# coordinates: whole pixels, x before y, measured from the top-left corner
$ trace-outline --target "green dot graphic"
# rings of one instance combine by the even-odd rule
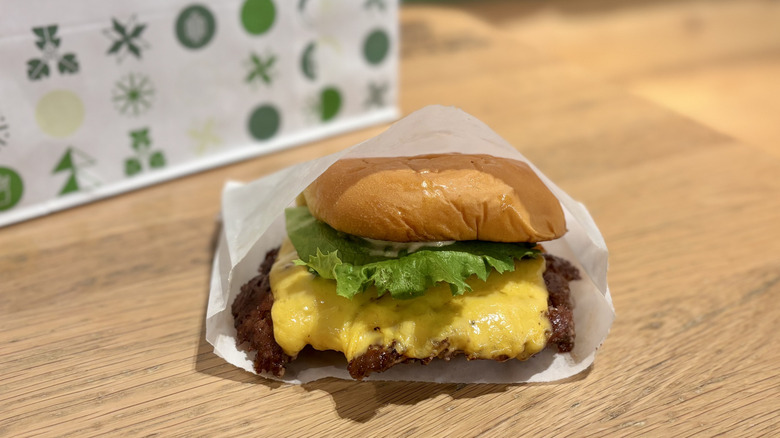
[[[270,0],[246,0],[243,5],[241,11],[241,21],[244,28],[247,32],[253,35],[259,35],[268,31],[272,26],[275,20],[276,10],[274,3]]]
[[[363,53],[366,60],[371,64],[376,65],[382,62],[388,54],[390,42],[389,38],[386,32],[380,29],[376,29],[368,35],[364,42],[363,49]]]
[[[21,177],[12,169],[4,167],[0,167],[0,211],[8,210],[13,207],[18,203],[22,196],[24,188]]]
[[[321,107],[321,117],[322,121],[327,121],[333,118],[338,114],[341,104],[341,94],[335,87],[328,87],[323,90],[320,97]]]
[[[254,109],[250,116],[248,125],[251,136],[258,140],[266,140],[274,136],[278,130],[280,125],[280,115],[277,109],[271,105],[265,104]]]
[[[302,53],[301,60],[301,69],[305,77],[310,80],[315,80],[317,75],[317,67],[315,58],[316,42],[310,42],[305,48]]]
[[[175,29],[177,38],[182,45],[190,49],[199,49],[207,45],[214,37],[216,30],[216,21],[214,16],[209,9],[201,5],[191,5],[184,9],[179,15],[177,19]]]

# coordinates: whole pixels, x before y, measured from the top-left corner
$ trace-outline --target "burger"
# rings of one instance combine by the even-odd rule
[[[321,351],[334,350],[344,354],[350,376],[359,380],[402,363],[448,360],[461,354],[470,360],[525,360],[549,347],[561,352],[572,351],[575,338],[569,283],[580,278],[578,270],[568,261],[546,253],[540,243],[560,238],[567,230],[560,202],[525,162],[486,155],[435,154],[408,157],[354,158],[337,161],[304,190],[295,206],[285,210],[286,234],[279,248],[269,251],[256,276],[243,286],[231,307],[239,346],[255,352],[254,370],[282,377],[287,364],[308,347]]]

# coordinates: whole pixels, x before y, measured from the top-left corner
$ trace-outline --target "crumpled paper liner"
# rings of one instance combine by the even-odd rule
[[[428,106],[402,119],[381,134],[346,150],[315,160],[298,164],[247,184],[228,182],[223,189],[223,231],[214,260],[206,324],[206,340],[214,346],[214,352],[228,362],[253,373],[252,354],[236,347],[236,333],[230,308],[242,285],[255,276],[267,251],[279,245],[284,235],[283,210],[294,203],[296,196],[332,164],[340,158],[416,155],[447,152],[482,153],[528,161],[525,157],[483,123],[467,113],[452,107]],[[469,361],[461,357],[450,361],[436,360],[425,366],[417,364],[398,365],[385,372],[372,374],[366,380],[391,380],[451,383],[498,383],[547,382],[567,378],[584,370],[593,363],[597,349],[606,337],[615,315],[606,279],[608,251],[602,236],[585,207],[570,197],[529,163],[562,204],[569,232],[563,237],[543,244],[548,252],[566,258],[579,268],[584,279],[571,283],[577,339],[573,352],[562,354],[547,349],[527,361],[510,360],[502,363],[484,360]],[[343,354],[324,353],[303,354],[289,365],[283,378],[267,377],[286,382],[299,384],[327,377],[350,379]]]

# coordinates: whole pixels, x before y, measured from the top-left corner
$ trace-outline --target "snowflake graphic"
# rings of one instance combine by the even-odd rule
[[[5,120],[4,116],[0,115],[0,146],[6,146],[10,137],[9,127]]]
[[[249,73],[245,79],[245,83],[251,83],[261,81],[268,86],[272,83],[274,72],[272,68],[276,60],[276,56],[271,54],[263,57],[259,56],[255,53],[251,53],[247,64],[249,68]]]
[[[191,139],[195,141],[195,151],[197,155],[202,155],[209,149],[221,146],[223,140],[214,132],[216,123],[213,118],[209,118],[203,123],[191,129],[187,133]]]
[[[142,34],[146,28],[146,24],[138,24],[134,15],[125,23],[119,22],[116,18],[112,18],[112,27],[103,30],[103,34],[111,40],[112,44],[107,53],[109,55],[116,54],[118,63],[129,55],[133,55],[140,60],[142,53],[142,49],[148,49],[149,45],[146,41],[142,39]]]
[[[368,85],[368,97],[364,104],[365,108],[377,107],[380,108],[385,106],[385,95],[389,87],[387,82],[378,83],[370,82]]]
[[[112,100],[116,109],[123,115],[138,116],[146,112],[152,105],[155,90],[149,78],[145,75],[137,73],[130,73],[116,82],[112,92]]]

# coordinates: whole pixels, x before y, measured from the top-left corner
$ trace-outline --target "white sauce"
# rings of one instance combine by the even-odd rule
[[[419,242],[399,242],[385,241],[366,238],[362,238],[372,246],[369,252],[371,256],[397,257],[401,252],[405,250],[407,255],[425,248],[434,247],[438,248],[450,245],[456,242],[455,240],[443,241]]]

